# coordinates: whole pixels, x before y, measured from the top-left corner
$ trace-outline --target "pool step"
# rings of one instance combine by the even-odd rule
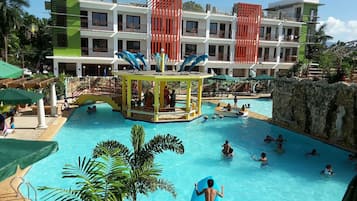
[[[22,197],[21,195],[17,197],[17,195],[14,191],[13,193],[1,193],[0,196],[0,200],[3,201],[32,201],[28,199]]]

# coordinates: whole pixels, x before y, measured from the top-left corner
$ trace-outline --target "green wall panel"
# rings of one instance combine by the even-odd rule
[[[66,33],[67,35],[67,47],[60,47],[55,43],[53,50],[54,54],[54,56],[75,56],[73,57],[81,56],[81,50],[80,27],[80,5],[79,0],[67,0],[66,2],[67,20],[66,18],[67,25],[66,29],[60,28],[54,28],[54,41],[56,41],[57,33]],[[52,3],[56,4],[53,6],[54,12],[56,12],[56,6],[55,6],[58,2],[60,4],[64,1],[62,0],[52,0]]]

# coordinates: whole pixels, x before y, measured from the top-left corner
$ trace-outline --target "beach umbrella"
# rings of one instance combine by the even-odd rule
[[[3,102],[3,104],[8,104],[12,105],[21,104],[27,104],[25,103],[31,104],[36,102],[42,98],[43,98],[43,94],[24,90],[20,89],[8,88],[6,89],[0,90],[0,102]]]
[[[0,182],[11,176],[15,174],[17,170],[17,166],[23,169],[46,157],[52,153],[57,152],[58,148],[58,143],[54,141],[31,141],[27,140],[5,139],[0,139],[0,160],[1,164],[0,169]]]
[[[23,69],[22,69],[18,67],[2,61],[0,61],[0,79],[13,78],[18,78],[22,76],[23,74]]]
[[[356,175],[349,184],[342,200],[343,201],[356,201],[357,199],[357,175]]]

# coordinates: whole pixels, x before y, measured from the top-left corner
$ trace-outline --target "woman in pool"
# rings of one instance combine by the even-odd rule
[[[268,135],[267,135],[264,140],[265,143],[269,143],[275,140],[274,139],[272,136]]]
[[[328,176],[330,176],[334,175],[334,172],[332,168],[332,165],[328,164],[327,164],[324,170],[320,171],[322,172],[320,173]]]
[[[252,159],[256,161],[261,162],[261,167],[263,167],[267,165],[268,165],[268,160],[265,152],[262,152],[259,159],[258,159],[254,156],[256,155],[252,156]]]

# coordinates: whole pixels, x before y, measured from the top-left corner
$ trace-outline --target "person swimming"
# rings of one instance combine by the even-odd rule
[[[308,156],[315,156],[319,155],[319,154],[316,149],[312,149],[311,152],[306,153],[305,155]]]
[[[275,140],[274,139],[272,136],[268,135],[267,134],[264,140],[265,143],[269,143]]]
[[[267,156],[265,152],[262,152],[259,159],[256,158],[254,154],[252,157],[252,159],[256,161],[261,162],[261,167],[263,167],[267,165],[268,165],[268,161]]]
[[[233,156],[233,149],[230,145],[228,140],[226,140],[224,144],[221,146],[223,147],[222,152],[224,155],[225,156],[229,157]]]
[[[326,165],[324,170],[322,170],[320,174],[324,174],[325,175],[330,176],[334,175],[334,172],[332,168],[332,165],[328,164]]]

